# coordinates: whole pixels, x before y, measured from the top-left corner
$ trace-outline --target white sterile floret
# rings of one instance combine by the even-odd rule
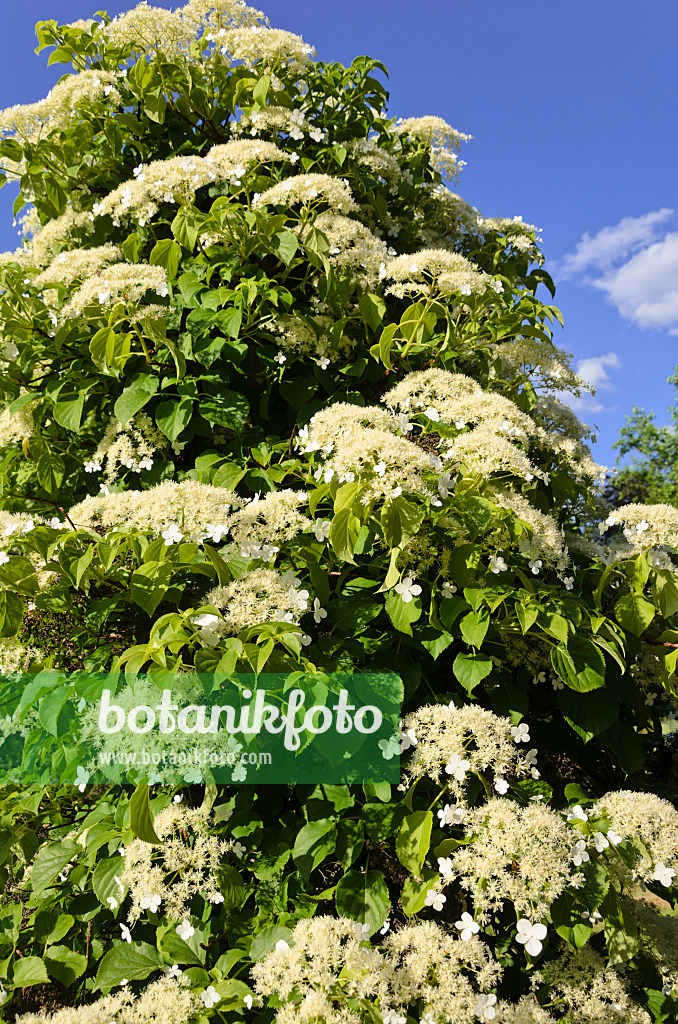
[[[461,914],[461,919],[455,923],[455,927],[460,931],[460,937],[462,941],[469,941],[473,935],[478,933],[480,929],[478,924],[474,920],[472,916],[467,911]]]
[[[395,586],[395,592],[400,595],[401,598],[404,603],[409,603],[416,597],[421,594],[422,590],[421,586],[415,583],[413,577],[407,577]]]
[[[547,927],[541,923],[534,923],[526,919],[522,918],[517,921],[517,929],[516,942],[524,945],[527,953],[531,956],[536,957],[541,953],[543,946],[543,941],[546,937],[547,933]]]
[[[425,905],[438,912],[442,911],[447,898],[445,895],[434,889],[428,889],[425,899]]]

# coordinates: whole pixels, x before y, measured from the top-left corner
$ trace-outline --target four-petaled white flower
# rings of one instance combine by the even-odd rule
[[[316,520],[311,529],[317,541],[321,542],[327,540],[330,530],[331,524],[330,520]]]
[[[131,944],[132,941],[131,932],[127,925],[120,923],[121,933],[121,940]]]
[[[526,919],[522,918],[517,921],[517,929],[516,942],[524,945],[527,953],[531,956],[536,957],[541,953],[543,946],[543,940],[546,938],[547,930],[546,926],[540,923],[533,923]]]
[[[179,542],[183,539],[183,535],[179,530],[176,524],[171,524],[169,528],[161,533],[162,538],[168,546]]]
[[[608,829],[607,836],[608,841],[609,840],[610,844],[616,847],[618,845],[623,841],[622,837],[615,833],[613,829]]]
[[[564,577],[563,582],[567,591],[573,590],[574,584],[574,576],[570,577]]]
[[[198,627],[199,636],[207,646],[216,646],[219,642],[220,637],[215,631],[216,626],[220,621],[219,617],[211,613],[204,613],[190,618],[191,623]]]
[[[440,826],[461,824],[464,818],[465,808],[455,805],[445,804],[444,808],[438,810],[437,814],[439,818]]]
[[[84,792],[85,789],[90,777],[89,773],[83,768],[85,767],[78,765],[76,771],[76,776],[74,784],[77,786],[80,792]]]
[[[202,992],[200,997],[205,1007],[209,1009],[216,1005],[220,1001],[220,997],[213,986],[211,984],[207,989]]]
[[[177,978],[181,976],[183,972],[182,971],[178,964],[174,964],[170,967],[165,968],[165,974],[170,978]]]
[[[181,924],[177,926],[176,931],[179,937],[184,941],[186,941],[195,934],[195,928],[191,925],[189,920],[185,919]]]
[[[444,582],[442,588],[442,595],[443,599],[451,599],[453,595],[457,592],[457,588],[455,584],[448,582]]]
[[[208,524],[206,528],[206,538],[216,543],[220,543],[223,537],[227,535],[229,531],[229,527],[224,524]]]
[[[665,887],[671,887],[674,878],[676,874],[675,870],[666,866],[663,862],[658,862],[655,866],[652,879],[661,883]]]
[[[586,850],[586,843],[583,839],[576,842],[570,849],[570,859],[575,866],[579,866],[583,863],[587,862],[590,858],[588,853]]]
[[[656,692],[652,691],[652,692],[648,693],[645,699],[645,705],[652,707],[658,695]]]
[[[9,562],[9,556],[6,552],[2,551],[1,553],[0,551],[0,566]]]
[[[588,814],[582,809],[580,805],[573,805],[567,809],[566,816],[568,821],[575,819],[584,821],[588,821]]]
[[[546,675],[544,671],[542,671],[535,675],[532,680],[533,684],[537,684],[546,681]]]
[[[386,469],[386,463],[382,460],[375,464],[374,469],[375,474],[380,477],[384,476]]]
[[[418,596],[422,591],[421,586],[415,583],[413,577],[409,576],[395,586],[395,592],[399,594],[404,603],[408,603],[412,601],[414,597]]]
[[[528,563],[530,569],[534,575],[538,575],[540,570],[542,566],[542,561],[538,559],[534,560],[530,560]]]
[[[424,415],[430,420],[437,423],[440,419],[440,415],[438,411],[435,407],[429,406],[424,411]]]
[[[162,900],[160,895],[149,892],[145,892],[140,900],[140,904],[141,909],[148,910],[152,913],[156,913]]]
[[[286,940],[281,939],[276,942],[275,951],[278,952],[289,951],[290,947]]]
[[[460,937],[462,941],[469,941],[472,939],[473,935],[479,933],[479,926],[468,912],[464,912],[461,916],[461,919],[455,923],[455,927],[461,932]]]
[[[208,897],[209,901],[214,905],[218,905],[224,903],[224,897],[219,891],[213,895]]]
[[[118,902],[116,898],[110,895],[106,900],[110,907],[111,911],[115,911],[118,906]]]
[[[505,795],[509,788],[508,782],[504,779],[500,777],[496,777],[494,784],[494,790],[501,795]]]
[[[511,734],[516,744],[523,743],[529,743],[530,741],[529,726],[525,723],[520,723],[519,725],[511,728]]]
[[[594,834],[594,843],[596,850],[600,853],[604,851],[610,845],[608,840],[602,832],[599,831]]]
[[[382,752],[382,757],[386,760],[390,760],[400,752],[400,745],[399,738],[395,736],[392,736],[387,739],[383,739],[379,741],[378,745]]]
[[[463,758],[458,754],[453,754],[445,768],[445,772],[450,775],[453,775],[456,780],[460,782],[464,780],[466,774],[471,765],[469,760]]]
[[[325,370],[329,367],[330,363],[330,359],[326,356],[322,356],[316,360],[316,364],[323,370]]]
[[[399,413],[397,424],[402,433],[408,433],[413,429],[408,417],[406,413]]]
[[[401,755],[411,747],[417,746],[417,738],[414,729],[410,729],[400,732],[400,751]]]
[[[438,480],[438,491],[443,499],[447,499],[453,484],[452,478],[450,473],[446,473]]]
[[[354,922],[354,928],[356,936],[359,941],[368,940],[370,936],[370,925],[366,923]]]
[[[438,859],[438,869],[443,879],[452,877],[454,870],[454,863],[451,857],[442,857]]]
[[[561,678],[556,676],[552,681],[552,685],[554,690],[559,690],[564,689],[564,684]]]
[[[274,358],[274,361],[281,365],[286,362],[286,357],[284,353],[279,350]]]
[[[497,1001],[497,996],[493,994],[481,994],[478,997],[474,1012],[475,1016],[481,1019],[488,1020],[493,1020],[496,1016],[494,1005]]]
[[[639,534],[644,532],[650,528],[650,524],[645,520],[641,520],[636,526],[636,530]]]
[[[490,556],[489,567],[492,572],[496,574],[507,570],[508,568],[507,564],[502,556]]]
[[[446,901],[446,896],[434,889],[428,889],[425,901],[425,905],[438,912],[442,911],[444,905]]]
[[[314,621],[319,624],[323,619],[327,617],[327,611],[323,608],[321,606],[319,599],[315,597],[312,610],[313,612]]]
[[[232,848],[234,854],[241,860],[246,850],[246,846],[237,841],[236,841]]]

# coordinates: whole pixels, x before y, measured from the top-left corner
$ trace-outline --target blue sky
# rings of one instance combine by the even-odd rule
[[[378,57],[390,70],[391,113],[403,117],[436,114],[475,138],[463,148],[467,164],[456,189],[486,215],[520,216],[542,228],[547,264],[558,284],[556,299],[566,319],[557,342],[574,353],[582,371],[599,386],[596,398],[577,409],[584,420],[598,425],[597,459],[611,466],[615,457],[612,447],[626,414],[637,404],[654,410],[662,422],[674,393],[665,380],[678,362],[678,199],[676,195],[678,76],[675,47],[678,30],[678,6],[674,0],[649,0],[641,6],[629,0],[569,0],[555,4],[536,0],[417,0],[260,0],[273,24],[301,34],[324,59],[348,62],[359,53]],[[4,6],[0,39],[0,106],[33,101],[43,97],[65,68],[46,68],[46,55],[34,56],[34,22],[52,17],[64,22],[91,15],[100,4],[95,0],[28,0]],[[8,188],[0,193],[0,249],[15,248]],[[135,5],[116,1],[105,8],[113,15]],[[179,6],[155,0],[156,6]]]

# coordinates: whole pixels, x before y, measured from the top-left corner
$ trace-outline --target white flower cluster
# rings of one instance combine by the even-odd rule
[[[464,161],[459,161],[458,155],[462,141],[471,140],[471,136],[457,131],[439,117],[429,115],[416,118],[399,119],[396,123],[395,131],[402,135],[409,135],[420,139],[431,147],[432,164],[442,177],[455,181],[460,170],[464,165]]]
[[[169,292],[166,268],[140,263],[114,263],[105,270],[94,274],[85,280],[61,311],[61,318],[72,318],[81,315],[88,305],[109,306],[123,301],[128,306],[137,305],[149,289],[164,298]]]
[[[419,295],[430,296],[441,296],[458,295],[462,297],[477,293],[481,294],[490,289],[496,292],[503,291],[503,285],[482,271],[460,254],[443,249],[427,249],[407,255],[397,256],[386,264],[380,276],[393,282],[385,292],[400,298]]]
[[[271,142],[255,140],[235,140],[230,142],[214,146],[204,158],[196,155],[174,157],[136,166],[133,179],[123,183],[93,206],[93,213],[98,217],[108,214],[116,225],[131,218],[143,227],[157,212],[161,203],[175,204],[179,202],[191,203],[197,190],[211,183],[225,180],[238,185],[252,167],[260,163],[285,162],[290,157]]]
[[[209,645],[215,645],[222,636],[236,634],[248,627],[276,621],[298,624],[300,616],[308,610],[309,591],[300,588],[299,582],[289,573],[283,575],[271,569],[256,568],[239,579],[225,586],[217,586],[205,596],[205,603],[217,607],[223,614],[223,618],[215,622],[204,623],[211,635],[206,639]]]
[[[313,173],[285,178],[255,198],[252,204],[254,208],[261,208],[267,205],[295,206],[300,204],[304,207],[326,205],[333,211],[343,214],[353,211],[357,208],[348,183],[345,179],[323,174]]]

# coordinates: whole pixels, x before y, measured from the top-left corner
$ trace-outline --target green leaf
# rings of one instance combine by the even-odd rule
[[[50,976],[65,986],[71,985],[84,974],[87,967],[87,958],[82,954],[75,951],[64,945],[54,945],[46,949],[44,956],[44,961]]]
[[[121,856],[117,855],[112,857],[103,859],[98,862],[92,875],[92,888],[102,906],[108,909],[107,901],[111,897],[115,898],[119,906],[122,901],[123,893],[115,878],[121,876]]]
[[[588,692],[577,692],[570,689],[565,689],[558,692],[557,698],[565,718],[568,723],[586,743],[594,737],[612,726],[618,717],[619,707],[617,699],[607,689],[599,688]]]
[[[262,959],[270,952],[275,949],[277,942],[283,940],[289,944],[292,936],[292,932],[289,928],[278,925],[272,925],[264,928],[256,934],[249,951],[249,956],[252,961],[257,961]]]
[[[487,609],[483,608],[477,611],[468,613],[460,622],[460,629],[463,637],[468,644],[476,648],[480,648],[486,636],[490,621],[490,616]]]
[[[403,496],[399,495],[384,505],[381,512],[380,521],[384,539],[390,548],[402,547],[418,532],[421,521],[421,514],[419,509],[414,503]]]
[[[467,528],[470,538],[474,539],[484,533],[492,520],[493,516],[493,506],[486,499],[478,497],[464,497],[460,503],[462,517]]]
[[[626,962],[635,956],[639,948],[637,924],[632,914],[621,901],[614,887],[610,887],[600,906],[600,912],[604,919],[604,931],[607,945],[609,964],[614,965]]]
[[[146,92],[143,98],[143,108],[145,113],[150,120],[159,124],[163,124],[165,119],[165,114],[167,106],[167,102],[163,94],[155,95]]]
[[[247,891],[241,874],[235,867],[222,863],[219,868],[217,874],[217,881],[219,889],[224,898],[224,910],[229,910],[239,908],[244,902],[247,896]]]
[[[540,610],[539,604],[533,603],[526,603],[524,602],[515,604],[515,609],[523,634],[527,633],[538,617]]]
[[[359,309],[361,314],[366,322],[375,332],[379,327],[383,319],[386,309],[386,305],[383,299],[376,294],[367,292],[360,297],[359,304]]]
[[[54,496],[58,495],[65,473],[65,465],[63,459],[45,444],[40,446],[40,452],[37,459],[36,466],[39,485],[50,495]]]
[[[668,570],[657,570],[652,585],[652,591],[654,599],[664,617],[668,618],[674,615],[678,612],[678,582],[672,572]]]
[[[360,520],[353,514],[350,508],[346,508],[335,514],[331,522],[329,534],[329,541],[337,557],[344,561],[354,564],[353,552],[360,532],[361,526]]]
[[[386,611],[393,625],[397,630],[410,636],[414,635],[410,626],[421,617],[423,609],[421,598],[416,596],[408,602],[404,601],[401,595],[392,590],[386,594],[385,605]]]
[[[390,324],[381,331],[379,342],[370,347],[370,354],[384,365],[387,369],[391,369],[390,353],[394,336],[398,326],[397,324]]]
[[[334,851],[337,839],[336,822],[330,819],[323,819],[311,822],[302,827],[296,838],[293,850],[293,858],[299,869],[303,878],[308,879],[312,871],[328,856]]]
[[[150,561],[141,565],[132,575],[130,582],[130,596],[134,602],[152,617],[157,607],[164,597],[170,585],[173,573],[173,566],[170,562]]]
[[[636,591],[624,596],[617,601],[614,608],[615,616],[622,627],[635,635],[639,638],[655,617],[655,609],[652,603]]]
[[[413,876],[420,877],[425,858],[429,850],[433,820],[433,811],[418,810],[407,816],[403,821],[396,839],[396,852],[400,861]]]
[[[86,390],[81,390],[74,392],[67,390],[66,392],[60,391],[58,399],[53,408],[53,414],[55,421],[66,429],[78,432],[80,425],[84,402],[86,395]]]
[[[180,399],[168,399],[158,404],[156,411],[156,423],[159,428],[171,442],[175,441],[190,421],[193,408],[193,400],[187,396]]]
[[[138,411],[145,406],[153,395],[157,392],[159,381],[156,376],[149,374],[139,374],[136,378],[122,393],[115,402],[114,409],[115,414],[123,428]]]
[[[173,280],[178,270],[181,253],[181,246],[175,239],[162,239],[156,243],[151,251],[148,262],[152,265],[160,265],[166,269],[168,280]]]
[[[550,911],[552,922],[560,936],[573,947],[579,948],[587,942],[593,933],[593,929],[582,919],[582,908],[574,894],[566,891],[559,896],[551,905]]]
[[[174,237],[180,245],[192,252],[195,247],[199,230],[199,218],[195,215],[199,212],[193,207],[181,206],[178,211],[171,225],[171,229]]]
[[[39,956],[27,956],[15,962],[13,972],[13,983],[16,988],[23,988],[38,984],[42,984],[49,983],[49,979],[44,962]]]
[[[560,645],[551,651],[551,661],[556,672],[571,688],[580,692],[586,692],[603,686],[605,681],[605,662],[602,654],[596,645],[585,637],[574,636],[569,639],[567,648]]]
[[[369,925],[371,935],[384,925],[391,904],[383,873],[377,870],[370,870],[365,873],[353,870],[342,876],[335,891],[336,906],[338,914]]]
[[[492,672],[492,662],[488,655],[480,653],[468,654],[459,653],[456,658],[453,665],[453,671],[456,678],[466,690],[470,694],[476,686]]]
[[[73,718],[73,711],[69,702],[72,700],[73,692],[72,687],[64,684],[43,697],[40,702],[38,716],[41,723],[50,735],[57,737],[65,733]]]
[[[237,432],[241,431],[245,424],[249,413],[249,404],[246,398],[236,392],[225,389],[214,396],[201,396],[200,403],[200,413],[209,422],[214,423]]]
[[[237,339],[239,335],[242,323],[242,308],[238,304],[221,310],[219,312],[216,319],[219,327],[227,336],[233,339]]]
[[[97,331],[90,341],[89,349],[93,362],[102,372],[108,375],[116,375],[124,366],[131,353],[131,342],[132,334],[118,334],[112,328],[104,327]]]
[[[134,834],[147,843],[158,845],[163,845],[153,829],[153,819],[150,808],[149,788],[147,784],[139,784],[129,800],[130,818],[130,826]]]
[[[285,265],[289,265],[296,253],[300,242],[294,233],[287,231],[282,231],[275,234],[271,240],[271,245],[275,253]]]
[[[407,878],[404,884],[401,896],[401,902],[404,913],[410,917],[420,912],[424,907],[428,890],[439,878],[438,872],[426,869],[423,873],[422,880],[418,881],[411,877]]]
[[[24,604],[15,593],[3,589],[0,593],[0,637],[10,637],[15,636],[19,629],[23,620]]]
[[[204,965],[205,959],[204,952],[201,957],[197,954],[187,942],[180,938],[174,929],[165,933],[160,940],[160,950],[168,958],[171,963],[201,967]]]
[[[100,963],[96,978],[95,992],[98,989],[106,991],[119,986],[124,979],[131,981],[143,980],[153,972],[160,970],[163,966],[163,960],[158,950],[144,942],[122,943],[115,944],[113,948],[106,953]]]
[[[37,895],[53,883],[57,876],[71,859],[82,851],[81,847],[69,840],[60,840],[59,842],[51,843],[40,850],[35,859],[31,876],[32,891]]]

